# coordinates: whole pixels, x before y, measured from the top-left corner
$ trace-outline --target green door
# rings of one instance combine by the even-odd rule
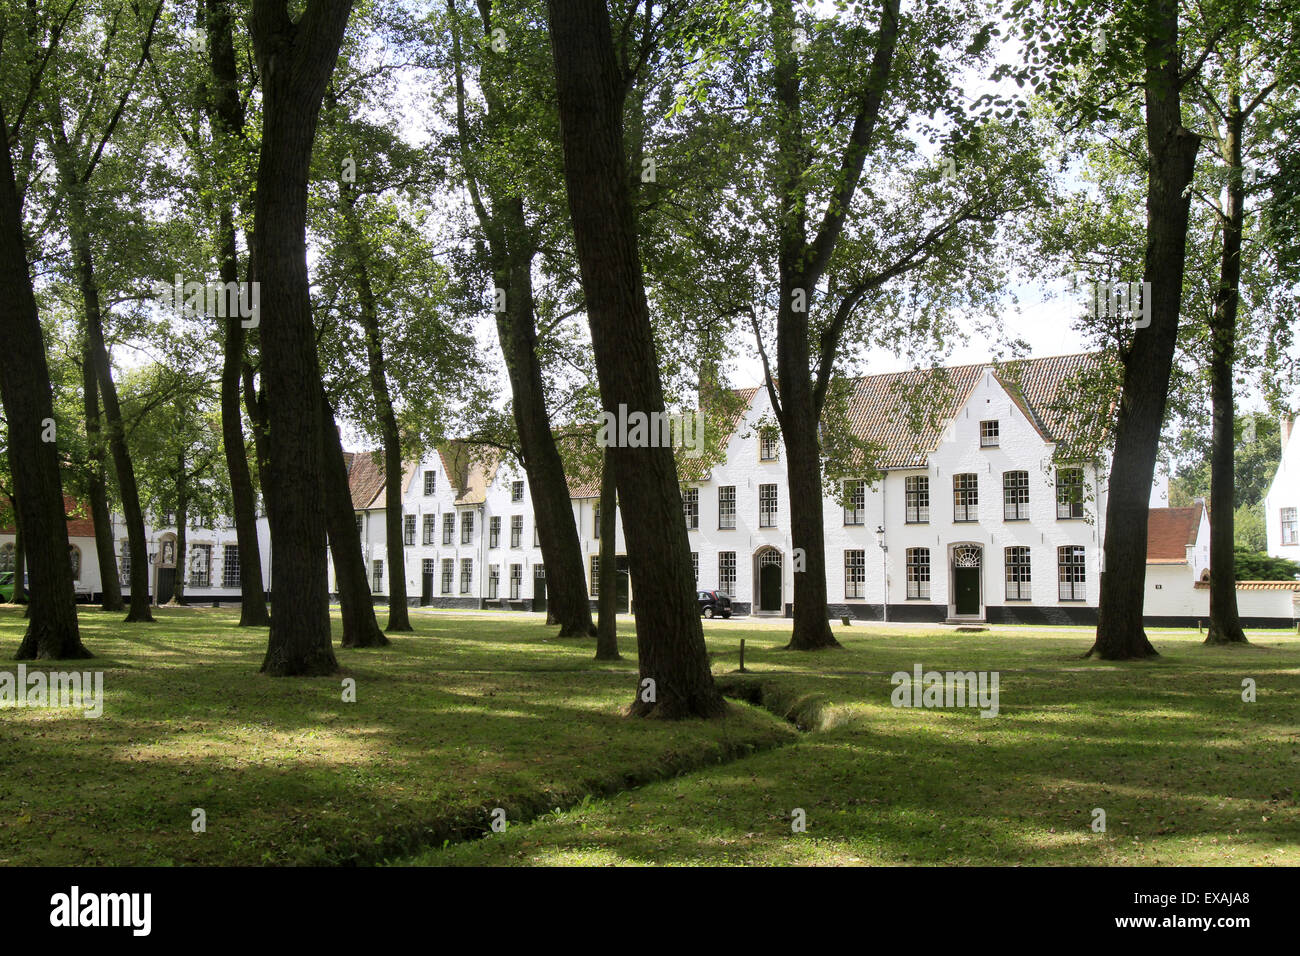
[[[535,565],[534,581],[533,611],[538,612],[547,611],[546,581],[544,565]]]
[[[170,601],[174,595],[176,572],[176,568],[159,568],[156,601],[157,605],[161,606]]]
[[[781,566],[777,564],[765,564],[760,567],[760,611],[781,611]]]
[[[955,613],[959,615],[978,615],[980,611],[980,568],[956,567],[953,572],[955,593]]]

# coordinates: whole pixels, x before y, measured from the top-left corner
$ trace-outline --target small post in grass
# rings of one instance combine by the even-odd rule
[[[746,670],[744,664],[745,642],[745,638],[740,638],[739,659],[739,672],[745,672]]]

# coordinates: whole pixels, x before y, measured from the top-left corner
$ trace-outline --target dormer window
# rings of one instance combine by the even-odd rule
[[[980,441],[981,447],[997,447],[1000,443],[1000,429],[998,420],[987,420],[980,422]]]
[[[774,432],[764,434],[760,436],[760,460],[765,461],[775,461],[778,457],[778,437]]]
[[[436,472],[432,470],[426,470],[424,473],[424,496],[431,496],[435,494],[436,482]]]
[[[524,494],[524,483],[522,480],[512,481],[511,490],[511,498],[512,502],[518,502],[523,500]]]

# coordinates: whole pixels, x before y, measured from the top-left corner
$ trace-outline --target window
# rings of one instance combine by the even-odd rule
[[[760,460],[767,461],[773,461],[778,459],[778,435],[774,430],[760,435]]]
[[[431,496],[435,494],[436,484],[436,472],[432,470],[425,470],[423,477],[423,492],[425,496]]]
[[[407,514],[404,518],[404,545],[411,546],[415,544],[416,528],[416,516]]]
[[[718,590],[730,595],[735,593],[736,575],[736,553],[732,551],[719,552],[718,561]]]
[[[455,528],[455,515],[451,511],[443,515],[443,524],[442,545],[449,545],[453,543],[454,532]]]
[[[471,542],[474,525],[474,513],[470,511],[466,511],[461,514],[461,544],[467,544]]]
[[[362,535],[363,527],[363,514],[358,513],[355,517],[356,519],[356,525],[357,533],[359,537]]]
[[[736,525],[736,486],[724,486],[718,488],[718,529],[734,529]]]
[[[524,481],[520,480],[512,481],[511,490],[511,502],[522,502],[524,495]]]
[[[686,526],[688,530],[697,530],[699,526],[699,501],[698,488],[688,488],[683,490],[682,494],[683,508]]]
[[[760,510],[760,527],[775,527],[777,512],[777,484],[764,484],[759,486]]]
[[[907,578],[907,599],[930,599],[930,552],[928,548],[916,548],[906,550]]]
[[[865,482],[861,480],[850,480],[845,483],[844,525],[863,525],[865,520]]]
[[[1027,471],[1010,471],[1003,474],[1004,491],[1004,520],[1024,520],[1029,518],[1029,477]]]
[[[906,477],[905,482],[905,522],[910,523],[928,523],[930,498],[928,475]]]
[[[697,588],[700,586],[700,552],[696,551],[691,551],[691,580],[694,581]]]
[[[239,549],[238,545],[224,545],[222,568],[222,585],[226,588],[237,588],[241,586],[241,574]]]
[[[973,522],[978,520],[978,492],[977,475],[972,473],[954,475],[953,483],[954,489],[954,522]]]
[[[499,543],[501,524],[501,520],[500,516],[494,516],[490,518],[489,527],[489,548],[494,549],[499,547]]]
[[[861,550],[846,550],[844,554],[845,599],[864,598],[865,570],[865,552]]]
[[[435,516],[426,514],[423,518],[423,536],[422,541],[424,545],[433,545],[435,542],[435,535],[436,531]]]
[[[499,595],[499,565],[492,565],[489,567],[488,582],[488,599],[497,599]]]
[[[593,538],[600,539],[601,509],[598,498],[593,505]]]
[[[80,548],[74,545],[69,545],[69,557],[72,574],[74,581],[80,580],[81,570],[81,553]]]
[[[0,547],[0,573],[14,571],[16,566],[16,550],[14,542],[8,542]]]
[[[461,560],[460,581],[460,594],[468,594],[471,588],[473,565],[473,559],[466,558]]]
[[[515,600],[519,600],[521,595],[522,573],[522,565],[518,564],[512,564],[510,574],[510,599]]]
[[[381,592],[383,585],[383,570],[384,564],[383,560],[373,560],[372,583],[372,592]]]
[[[1057,468],[1056,477],[1057,518],[1080,518],[1084,517],[1083,502],[1083,473],[1082,468]]]
[[[119,559],[119,570],[120,582],[124,585],[129,584],[131,569],[131,559],[129,542],[124,539],[121,543]]]
[[[522,515],[514,515],[511,519],[511,533],[510,548],[519,548],[521,544],[523,521]]]
[[[593,554],[590,558],[589,592],[592,597],[597,597],[599,594],[599,557]]]
[[[999,445],[1000,441],[999,434],[1000,429],[998,420],[980,421],[980,441],[981,447],[994,447]]]
[[[208,544],[198,544],[191,547],[189,587],[206,588],[210,586],[211,580],[210,575],[212,546]]]
[[[447,558],[442,560],[441,579],[441,594],[451,594],[452,582],[454,571],[454,559]]]
[[[1030,548],[1026,547],[1007,547],[1005,554],[1006,600],[1031,600]]]
[[[1067,546],[1058,548],[1058,569],[1059,599],[1079,601],[1086,600],[1085,548],[1081,546]]]
[[[1297,524],[1297,508],[1280,508],[1281,530],[1281,545],[1294,545],[1299,542]]]
[[[532,546],[535,548],[540,547],[540,532],[538,524],[535,518],[533,526],[534,530]]]

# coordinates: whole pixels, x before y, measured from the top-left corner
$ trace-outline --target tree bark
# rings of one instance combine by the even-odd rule
[[[14,659],[82,659],[91,657],[79,635],[57,445],[50,430],[54,424],[50,377],[22,231],[22,215],[11,162],[7,121],[0,106],[0,335],[5,345],[0,350],[0,391],[8,423],[9,449],[19,526],[24,532],[24,544],[31,567],[32,584],[28,611],[29,623]]]
[[[607,448],[602,470],[600,500],[601,515],[600,520],[598,615],[595,659],[600,660],[620,660],[617,637],[617,560],[616,555],[617,511],[617,492],[612,465]]]
[[[68,207],[67,227],[83,303],[87,348],[102,398],[105,424],[128,536],[131,594],[126,622],[152,622],[148,577],[148,548],[138,490],[103,330],[103,315],[94,263],[83,183],[70,145],[65,135],[59,104],[50,103],[51,146]]]
[[[622,120],[625,86],[616,62],[605,0],[548,0],[548,10],[570,210],[604,409],[616,415],[619,407],[648,414],[664,411],[663,393],[641,271],[634,212],[630,199]],[[716,717],[726,709],[710,673],[694,588],[688,538],[681,510],[680,484],[671,447],[613,447],[608,451],[624,511],[637,517],[624,528],[633,588],[641,683],[628,714],[666,718]]]
[[[1212,427],[1210,509],[1210,617],[1206,644],[1248,644],[1241,624],[1237,600],[1234,551],[1235,483],[1235,436],[1234,377],[1244,212],[1244,185],[1241,178],[1243,117],[1240,97],[1234,88],[1230,94],[1223,147],[1229,170],[1226,204],[1222,214],[1223,240],[1220,283],[1214,297],[1210,321]]]
[[[1136,330],[1131,344],[1123,355],[1122,390],[1116,424],[1107,503],[1104,560],[1096,641],[1088,654],[1111,660],[1147,658],[1157,654],[1144,633],[1143,619],[1149,503],[1160,434],[1163,425],[1181,306],[1191,182],[1200,139],[1182,126],[1177,0],[1151,0],[1144,48],[1146,121],[1148,161],[1147,236],[1143,277],[1150,290],[1150,325]]]
[[[88,468],[87,491],[95,533],[95,541],[101,581],[101,610],[108,612],[119,612],[125,609],[118,572],[116,545],[113,535],[113,525],[107,495],[106,467],[101,432],[98,388],[88,341],[83,339],[83,356],[81,364],[83,376],[83,402],[88,443]]]
[[[177,469],[175,481],[176,507],[176,570],[173,594],[168,604],[178,606],[186,606],[185,587],[185,576],[188,572],[188,500],[186,464],[184,454],[179,452],[176,463]]]
[[[365,334],[369,377],[380,425],[385,466],[385,506],[386,550],[389,572],[389,610],[388,631],[411,631],[406,588],[402,492],[403,469],[401,440],[387,376],[378,311],[370,278],[369,262],[364,238],[347,184],[340,184],[341,192],[340,206],[348,234],[355,284],[358,293],[360,319]]]
[[[329,546],[333,560],[339,595],[342,624],[342,647],[386,647],[390,642],[378,625],[368,580],[366,564],[357,532],[348,476],[342,445],[328,400],[322,392],[321,401],[325,416],[323,429],[325,458],[321,481],[321,493],[326,512]],[[390,581],[394,572],[390,567]],[[399,565],[398,573],[404,573]]]
[[[553,436],[537,347],[536,321],[532,271],[537,245],[527,224],[522,196],[494,180],[481,184],[491,208],[483,202],[474,170],[464,113],[465,97],[459,40],[453,21],[453,41],[461,157],[467,175],[476,214],[487,241],[494,282],[505,294],[504,308],[496,311],[497,332],[511,388],[512,410],[547,577],[547,623],[560,625],[559,637],[589,637],[596,632],[586,591],[582,552],[563,463]],[[491,122],[509,129],[510,118],[492,71],[486,67],[480,80]],[[479,0],[478,4],[485,37],[492,39],[491,0]],[[455,17],[454,3],[449,0],[449,12]]]
[[[251,27],[263,96],[263,124],[255,201],[253,272],[260,285],[262,368],[269,447],[269,472],[263,475],[272,539],[272,617],[263,672],[276,676],[334,674],[338,668],[331,641],[327,586],[326,527],[320,492],[323,461],[321,379],[310,307],[305,236],[309,166],[323,92],[336,61],[352,0],[311,0],[297,22],[291,20],[286,0],[254,0]]]
[[[242,427],[240,396],[242,367],[245,360],[246,332],[241,320],[227,316],[223,331],[223,362],[220,385],[223,446],[230,482],[233,514],[239,553],[241,598],[240,627],[264,627],[270,623],[265,597],[257,529],[256,500]],[[230,10],[227,0],[206,0],[206,24],[213,85],[206,106],[214,131],[216,163],[221,172],[230,172],[225,152],[244,134],[244,111],[239,97]],[[233,207],[222,197],[217,229],[221,253],[219,272],[222,283],[237,282],[239,273]]]
[[[10,603],[16,605],[27,605],[29,602],[26,588],[24,583],[26,572],[25,544],[20,526],[18,522],[17,510],[15,505],[15,568],[14,591]]]

